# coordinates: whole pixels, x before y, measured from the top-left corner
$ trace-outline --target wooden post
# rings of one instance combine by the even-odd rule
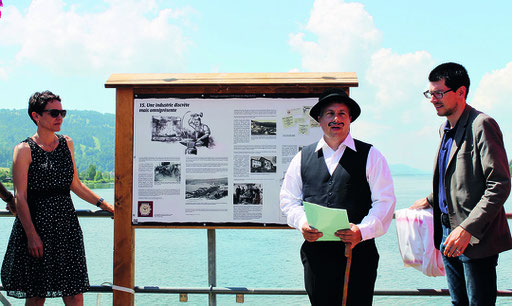
[[[134,288],[134,231],[131,220],[132,208],[133,166],[133,114],[134,110],[133,103],[133,88],[118,88],[116,91],[116,136],[115,165],[116,163],[115,176],[116,181],[115,188],[115,208],[114,231],[114,262],[113,279],[114,285],[132,289]],[[134,305],[134,294],[118,290],[114,290],[113,295],[113,305]]]

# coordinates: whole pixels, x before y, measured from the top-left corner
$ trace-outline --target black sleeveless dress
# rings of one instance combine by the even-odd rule
[[[28,202],[32,220],[36,230],[43,243],[43,258],[34,258],[28,253],[26,236],[19,218],[15,219],[1,271],[2,284],[8,295],[17,298],[72,296],[87,291],[89,286],[82,233],[70,194],[70,188],[73,178],[74,170],[70,151],[63,135],[57,135],[59,143],[55,150],[48,152],[44,151],[30,138],[24,141],[30,145],[32,161],[29,167],[27,192]]]

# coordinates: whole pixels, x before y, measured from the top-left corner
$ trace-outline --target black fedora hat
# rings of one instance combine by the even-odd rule
[[[346,94],[345,90],[338,88],[330,88],[325,90],[319,98],[319,100],[310,110],[310,115],[314,120],[318,121],[322,108],[332,102],[337,102],[341,103],[346,104],[350,111],[351,122],[355,121],[359,116],[361,112],[361,109],[357,103]]]

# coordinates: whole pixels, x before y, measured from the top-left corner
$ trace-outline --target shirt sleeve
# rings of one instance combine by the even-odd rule
[[[396,201],[391,173],[388,165],[383,155],[376,149],[372,146],[369,152],[366,169],[367,180],[370,186],[372,203],[368,215],[364,217],[360,224],[357,224],[361,232],[362,240],[365,240],[381,236],[387,232],[393,217]]]
[[[303,205],[302,204],[303,194],[302,189],[301,166],[301,151],[291,161],[285,175],[282,187],[280,193],[280,208],[287,217],[287,224],[301,231],[302,226],[306,222],[306,218]]]

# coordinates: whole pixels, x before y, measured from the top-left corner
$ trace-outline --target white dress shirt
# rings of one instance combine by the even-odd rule
[[[376,149],[372,146],[369,152],[366,167],[366,177],[370,187],[372,204],[367,216],[363,218],[360,224],[356,224],[361,232],[362,240],[365,240],[381,236],[387,231],[392,220],[396,201],[391,174],[387,163],[383,155]],[[285,175],[284,181],[280,193],[280,205],[281,209],[287,216],[287,221],[288,225],[300,230],[306,221],[306,217],[302,203],[303,198],[301,168],[301,151],[292,160]],[[315,152],[322,149],[325,162],[331,176],[336,168],[347,146],[356,152],[355,142],[349,133],[346,138],[339,146],[336,150],[332,150],[327,144],[323,138],[318,142]]]

